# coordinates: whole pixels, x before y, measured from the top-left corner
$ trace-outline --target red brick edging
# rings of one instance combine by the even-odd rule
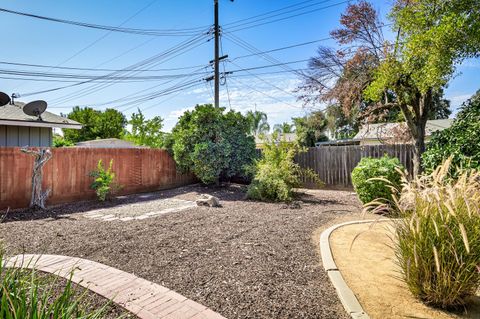
[[[73,271],[72,281],[108,299],[112,300],[119,305],[142,319],[152,319],[156,318],[175,319],[225,319],[224,317],[208,308],[169,289],[131,274],[103,264],[80,258],[55,255],[19,255],[9,259],[4,263],[8,267],[23,267],[51,273],[68,279]]]

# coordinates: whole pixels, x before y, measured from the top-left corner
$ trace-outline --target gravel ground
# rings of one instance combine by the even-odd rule
[[[121,198],[108,203],[84,202],[55,207],[45,212],[10,212],[0,226],[0,236],[8,254],[29,253],[43,253],[76,256],[93,260],[127,271],[170,288],[220,313],[228,318],[348,318],[321,265],[314,237],[318,230],[339,220],[358,218],[361,207],[354,194],[346,191],[308,191],[300,195],[301,208],[297,209],[276,203],[266,203],[244,200],[245,191],[242,186],[232,185],[225,188],[211,188],[192,186],[157,193],[143,198],[139,195]],[[115,210],[115,206],[131,203],[147,202],[160,198],[175,198],[194,201],[201,192],[219,196],[223,207],[219,208],[197,207],[142,220],[127,221],[102,221],[85,218],[83,213],[96,209],[110,209]]]

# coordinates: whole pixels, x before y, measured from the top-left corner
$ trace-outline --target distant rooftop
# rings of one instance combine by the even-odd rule
[[[35,127],[55,127],[59,128],[82,129],[82,124],[72,120],[52,113],[47,111],[40,115],[42,120],[40,120],[35,116],[30,116],[25,114],[22,109],[25,103],[21,102],[15,102],[14,106],[9,104],[4,106],[0,106],[0,125],[24,126]]]
[[[390,138],[394,137],[394,133],[396,128],[407,126],[405,122],[400,122],[398,123],[390,123],[368,124],[363,126],[353,139],[354,140],[376,139],[381,138]],[[453,122],[453,119],[442,119],[440,120],[431,120],[427,121],[426,125],[426,129],[425,136],[427,137],[431,136],[433,132],[445,129],[450,127]]]
[[[138,146],[136,145],[132,142],[115,138],[109,138],[107,139],[98,139],[86,141],[84,141],[76,143],[76,147],[93,148],[148,148],[143,146]]]

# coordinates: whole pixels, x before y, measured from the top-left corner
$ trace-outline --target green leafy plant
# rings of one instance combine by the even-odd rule
[[[459,172],[457,179],[450,179],[451,159],[447,159],[445,163],[441,165],[429,175],[422,175],[409,182],[404,175],[400,197],[393,194],[395,205],[385,208],[396,212],[401,217],[397,223],[395,248],[397,261],[402,272],[403,278],[413,295],[428,305],[448,309],[466,305],[480,287],[480,172],[472,170]]]
[[[293,192],[294,188],[301,186],[302,177],[306,177],[310,178],[319,185],[323,184],[313,170],[307,169],[302,169],[294,160],[295,154],[305,150],[294,143],[288,143],[283,139],[279,139],[277,133],[274,133],[271,139],[265,141],[262,151],[262,157],[256,161],[250,170],[254,176],[252,183],[248,186],[247,196],[250,198],[265,201],[291,201],[293,198]]]
[[[63,129],[63,133],[66,140],[76,143],[82,141],[111,138],[123,138],[125,132],[125,128],[127,124],[127,119],[122,113],[115,109],[108,108],[103,111],[95,110],[89,107],[82,108],[77,106],[73,108],[71,112],[66,115],[69,119],[74,120],[82,124],[82,128],[80,130],[74,129]]]
[[[210,104],[205,105],[197,105],[193,111],[187,111],[182,115],[165,144],[170,147],[178,168],[185,172],[191,171],[205,184],[218,183],[223,180],[228,180],[233,177],[245,175],[244,167],[252,163],[255,156],[255,142],[253,137],[249,135],[250,123],[242,114],[233,111],[225,112],[225,108],[216,108]]]
[[[452,157],[451,174],[458,172],[457,167],[464,169],[480,169],[480,91],[478,91],[474,96],[463,104],[461,111],[458,113],[451,127],[434,133],[431,140],[427,145],[427,150],[422,156],[424,168],[428,172],[432,172],[439,165],[448,158]]]
[[[358,165],[353,169],[351,176],[354,188],[360,200],[365,204],[377,199],[381,198],[387,201],[391,201],[392,197],[390,184],[385,182],[388,181],[394,186],[399,186],[401,182],[401,174],[400,170],[404,169],[398,158],[391,158],[386,155],[380,158],[362,158]]]
[[[86,294],[87,290],[82,290],[73,284],[70,277],[64,286],[60,285],[58,278],[39,274],[36,270],[21,268],[9,268],[4,265],[4,254],[0,249],[0,318],[11,319],[74,319],[78,318],[89,319],[98,319],[103,318],[108,308],[109,302],[99,309],[94,309],[89,305]]]
[[[163,120],[159,115],[147,120],[139,108],[137,113],[133,113],[131,116],[131,120],[127,123],[131,125],[131,130],[125,134],[125,139],[133,142],[137,145],[143,146],[147,146],[153,148],[160,148],[164,147],[164,133],[161,131],[163,127]]]
[[[53,139],[53,147],[61,147],[74,146],[74,143],[68,140],[67,140],[62,136],[58,134],[54,134]]]
[[[113,162],[113,158],[109,164],[108,169],[105,169],[103,165],[102,160],[99,160],[96,170],[92,171],[89,175],[95,179],[91,185],[91,188],[95,190],[98,198],[101,201],[105,201],[109,196],[118,191],[121,187],[114,182],[115,178],[115,174],[112,170]]]

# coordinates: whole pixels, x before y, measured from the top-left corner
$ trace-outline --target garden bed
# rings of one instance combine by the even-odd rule
[[[86,310],[88,313],[95,312],[101,309],[104,310],[102,317],[104,319],[118,319],[116,318],[132,319],[139,318],[120,306],[95,293],[85,288],[74,283],[71,283],[72,287],[75,292],[71,301],[76,301],[80,299],[80,308]],[[68,283],[67,279],[48,273],[40,271],[36,271],[35,274],[41,284],[38,287],[40,296],[44,291],[49,291],[50,301],[61,295]],[[31,276],[31,270],[24,270],[28,277]]]
[[[480,318],[480,296],[474,299],[471,307],[456,313],[441,311],[426,306],[412,296],[407,287],[400,279],[401,274],[394,261],[395,256],[392,248],[393,222],[379,222],[374,224],[368,223],[343,226],[335,230],[330,237],[330,244],[336,264],[347,284],[353,291],[364,309],[371,318],[437,318],[441,319],[460,318]]]
[[[81,257],[112,266],[167,287],[218,312],[228,318],[347,318],[327,275],[319,263],[319,257],[312,235],[316,229],[330,225],[339,219],[358,219],[361,206],[352,192],[320,190],[309,191],[301,196],[301,209],[286,208],[280,203],[266,203],[244,200],[245,190],[243,186],[233,185],[220,189],[191,186],[155,193],[148,196],[140,195],[119,198],[109,203],[85,202],[55,207],[49,211],[40,213],[22,212],[11,213],[0,226],[0,236],[9,255],[23,253],[45,253]],[[194,201],[200,193],[207,193],[220,197],[223,208],[196,207],[141,220],[123,221],[118,220],[106,221],[91,219],[84,216],[88,211],[101,208],[115,210],[115,206],[133,203],[132,210],[143,202],[147,203],[160,198],[174,198]]]

